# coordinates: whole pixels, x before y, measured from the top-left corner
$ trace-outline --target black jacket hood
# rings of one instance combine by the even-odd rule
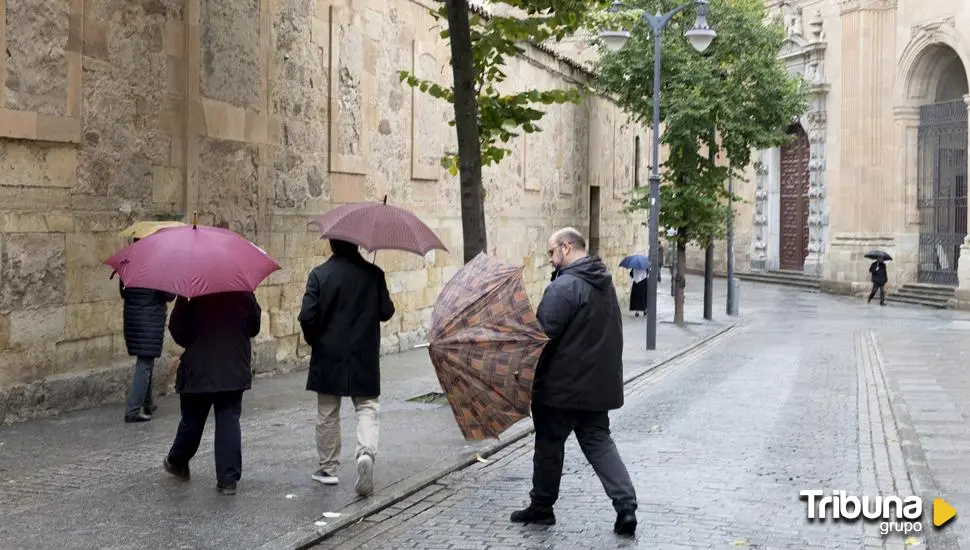
[[[612,276],[604,263],[599,257],[593,256],[587,256],[576,261],[571,264],[560,269],[558,273],[558,277],[565,275],[572,275],[585,281],[595,288],[602,290],[608,288],[612,283]]]

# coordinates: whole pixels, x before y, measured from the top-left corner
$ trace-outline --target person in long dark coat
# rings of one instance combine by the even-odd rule
[[[126,287],[120,282],[119,292],[124,301],[123,316],[123,331],[128,354],[136,358],[126,403],[125,423],[150,421],[157,406],[153,404],[152,389],[152,378],[155,362],[162,354],[168,303],[175,299],[175,295],[166,292],[143,288]]]
[[[880,301],[880,305],[885,305],[885,286],[888,281],[888,276],[885,262],[881,260],[876,260],[870,265],[869,272],[871,273],[872,289],[868,297],[867,304],[871,302],[877,292],[879,293]]]
[[[635,313],[635,317],[639,317],[641,312],[646,313],[648,306],[648,287],[647,270],[634,269],[630,271],[630,275],[633,280],[630,297],[629,309]]]
[[[215,461],[218,491],[224,494],[235,494],[242,467],[240,418],[243,392],[252,388],[252,339],[259,334],[261,326],[261,309],[253,292],[226,292],[189,299],[179,298],[172,312],[169,330],[176,343],[185,348],[177,370],[175,390],[180,394],[181,418],[173,444],[163,463],[165,470],[184,481],[190,479],[189,461],[197,454],[210,408],[215,410]]]
[[[373,467],[378,449],[380,377],[379,359],[381,338],[380,323],[390,320],[395,311],[386,283],[384,271],[361,256],[356,245],[343,241],[330,239],[333,256],[310,272],[299,318],[305,342],[311,347],[311,357],[306,389],[317,394],[316,444],[319,458],[319,467],[310,477],[326,486],[339,483],[336,473],[341,451],[340,408],[342,397],[352,397],[358,423],[356,456],[357,478],[355,489],[359,495],[366,496],[374,492]]]

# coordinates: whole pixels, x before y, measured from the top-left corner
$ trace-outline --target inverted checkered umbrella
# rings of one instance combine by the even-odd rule
[[[502,263],[481,253],[460,270],[444,287],[433,309],[428,339],[430,356],[440,383],[446,394],[460,430],[466,440],[480,440],[498,437],[502,432],[529,414],[532,386],[539,358],[548,339],[539,324],[526,293],[522,277],[523,267]]]

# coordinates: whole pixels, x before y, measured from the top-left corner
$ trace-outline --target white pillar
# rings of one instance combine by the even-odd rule
[[[893,251],[893,268],[890,272],[890,285],[894,286],[916,281],[918,274],[920,217],[917,203],[918,193],[918,131],[921,109],[917,106],[906,106],[893,109],[896,122],[897,149],[899,153],[896,160],[895,189],[895,200],[887,201],[894,206],[892,230],[895,235]]]

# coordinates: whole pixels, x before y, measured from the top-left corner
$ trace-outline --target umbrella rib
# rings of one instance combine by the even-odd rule
[[[502,403],[506,404],[516,415],[520,415],[520,419],[526,417],[514,409],[516,404],[506,396],[484,380],[477,376],[473,376],[472,373],[464,369],[449,369],[452,376],[456,378],[460,378],[464,384],[455,384],[459,387],[474,388],[486,391],[490,398],[498,395],[500,402],[493,401],[490,405],[498,405],[500,410]],[[492,407],[488,406],[483,410],[473,405],[477,402],[466,398],[461,400],[464,407],[459,407],[470,412],[479,425],[484,427],[487,424],[483,421]],[[449,397],[449,402],[454,406],[451,396],[452,393],[457,397],[465,395],[460,391],[449,392],[447,388],[442,385]],[[456,414],[456,422],[459,416]]]
[[[467,313],[472,310],[472,306],[475,306],[481,303],[489,303],[494,295],[503,290],[506,285],[515,283],[514,279],[510,279],[500,278],[497,283],[490,288],[478,298],[470,303],[455,315],[448,319],[446,323],[441,326],[440,333],[446,333],[452,330],[457,324],[461,322],[462,315]],[[470,289],[462,287],[458,290],[465,291]],[[447,291],[447,286],[441,292]]]

